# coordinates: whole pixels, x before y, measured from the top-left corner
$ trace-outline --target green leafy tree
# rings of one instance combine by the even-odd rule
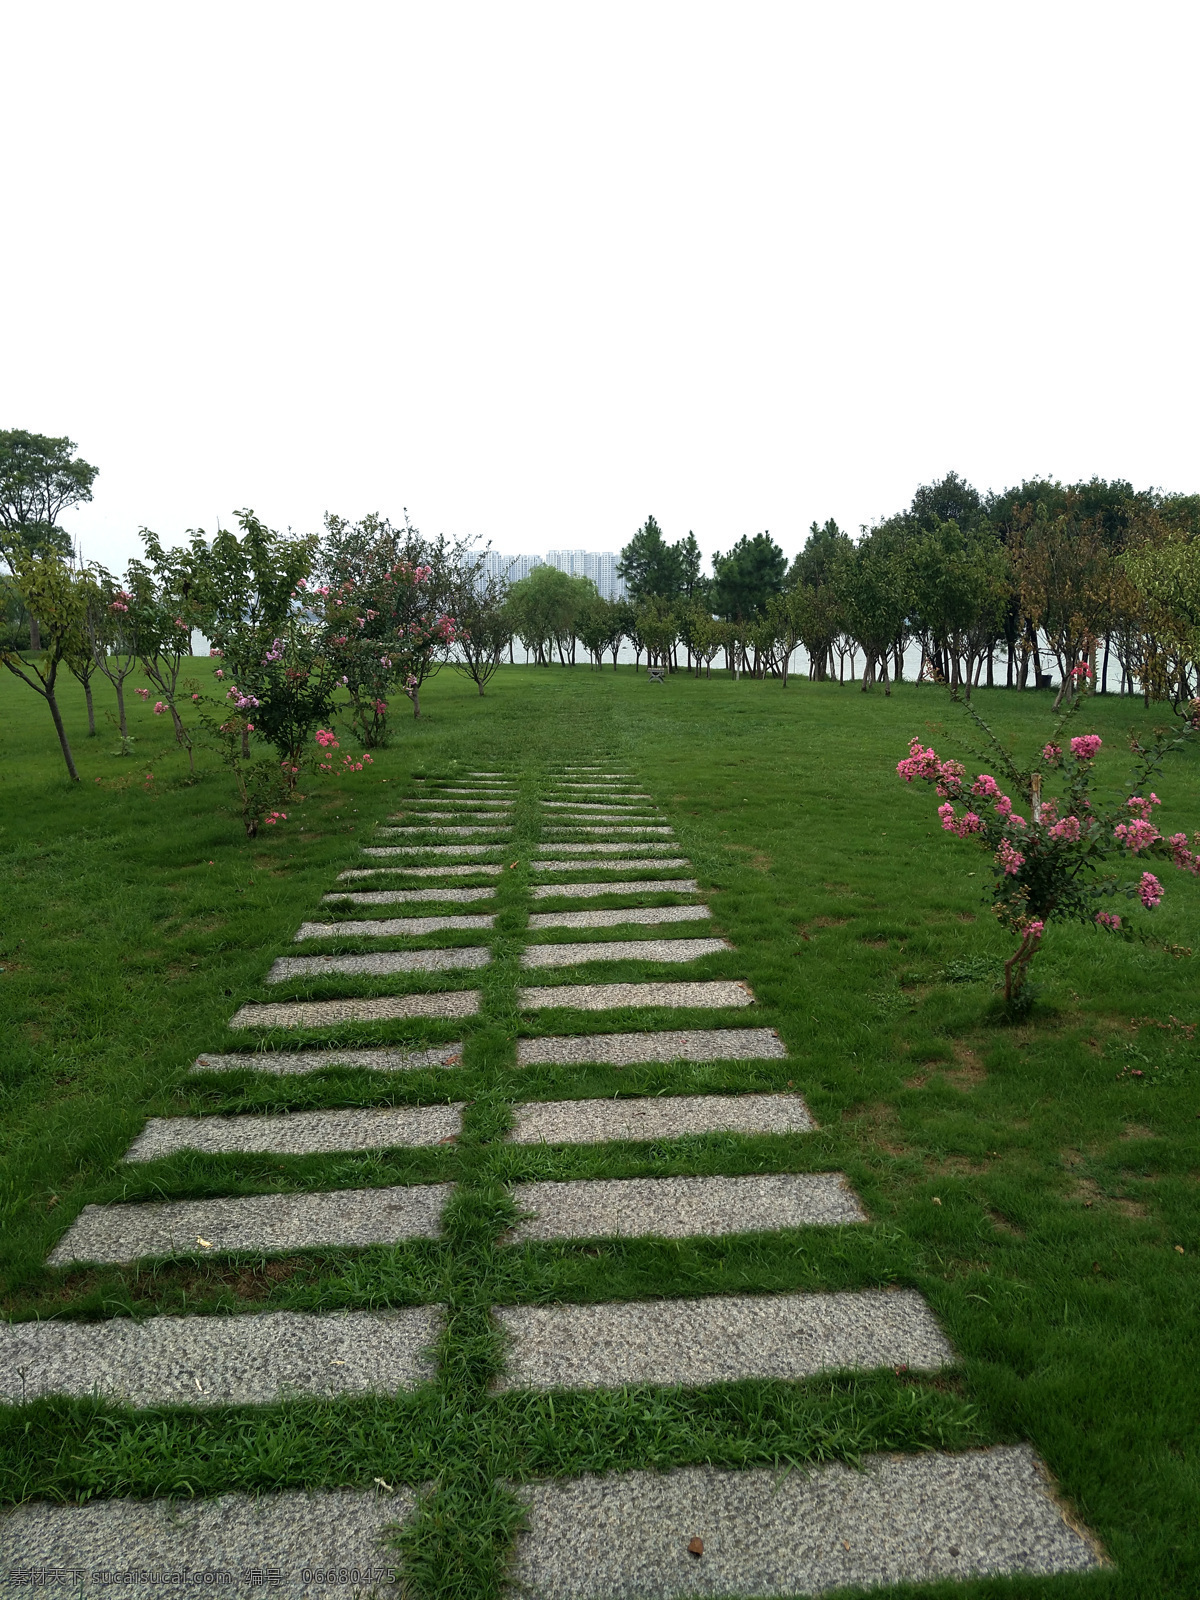
[[[138,665],[139,657],[135,615],[131,610],[133,597],[128,588],[121,584],[102,566],[94,565],[88,572],[86,628],[88,644],[97,669],[114,687],[118,710],[117,723],[122,743],[122,753],[126,752],[129,734],[124,692],[124,684]]]
[[[840,569],[840,578],[847,629],[864,651],[864,667],[861,687],[864,693],[877,681],[882,682],[886,696],[891,694],[887,664],[897,639],[903,636],[910,600],[908,567],[902,551],[883,534],[867,535],[846,557]]]
[[[452,663],[456,669],[475,683],[482,698],[487,683],[498,669],[512,638],[512,625],[507,602],[509,585],[506,580],[497,576],[484,576],[475,563],[462,573],[452,598],[453,614],[457,629]]]
[[[540,566],[513,586],[509,594],[509,605],[514,630],[538,664],[548,666],[552,658],[552,647],[558,648],[560,664],[567,665],[569,654],[572,660],[578,622],[598,591],[590,580],[572,577],[554,567]]]
[[[715,552],[713,559],[714,574],[713,609],[729,620],[746,623],[763,616],[772,597],[782,592],[788,568],[787,557],[766,531],[751,537],[744,536],[724,555]]]
[[[845,606],[840,586],[842,569],[853,553],[853,543],[832,518],[822,526],[813,521],[806,544],[794,559],[786,579],[792,623],[809,659],[809,678],[816,681],[824,681],[831,676],[835,644],[846,628]]]
[[[625,582],[629,598],[635,605],[652,598],[673,599],[684,588],[685,554],[683,545],[673,546],[667,543],[655,518],[651,515],[621,552],[616,571]]]
[[[56,553],[65,558],[71,555],[71,539],[58,525],[59,516],[72,505],[92,500],[92,485],[99,470],[73,455],[78,446],[68,438],[54,438],[20,430],[0,430],[0,556],[14,574],[18,558]],[[39,617],[30,612],[30,649],[40,649]]]
[[[85,643],[86,596],[83,584],[60,554],[53,550],[45,554],[13,553],[12,586],[25,613],[40,618],[43,637],[38,650],[23,651],[13,642],[0,649],[0,662],[45,701],[52,717],[71,782],[79,780],[57,699],[56,689],[59,670],[71,655],[80,652]]]

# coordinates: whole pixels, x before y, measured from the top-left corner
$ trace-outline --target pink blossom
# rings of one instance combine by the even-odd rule
[[[155,715],[162,715],[167,711],[168,707],[163,701],[156,701],[153,709]]]
[[[1136,796],[1131,796],[1127,802],[1127,807],[1142,819],[1148,819],[1151,813],[1151,807],[1162,804],[1157,795],[1152,792],[1148,798]]]
[[[224,669],[217,669],[214,674],[215,678],[218,680],[223,680],[224,676]]]
[[[919,738],[915,737],[910,742],[908,757],[897,764],[897,772],[909,784],[917,778],[932,779],[937,776],[939,761],[935,750],[921,746]]]
[[[1013,808],[1013,804],[1010,798],[1002,794],[997,801],[993,809],[1000,817],[1006,820],[1011,816]]]
[[[1038,919],[1033,919],[1026,924],[1024,930],[1025,936],[1032,941],[1040,940],[1044,932],[1044,920]]]
[[[1053,839],[1063,842],[1077,842],[1081,836],[1082,827],[1078,818],[1073,815],[1069,815],[1054,823],[1049,829],[1049,836]]]
[[[1118,824],[1114,830],[1114,835],[1131,853],[1136,854],[1148,848],[1162,837],[1153,823],[1139,816],[1131,822]]]
[[[1187,837],[1182,831],[1170,836],[1167,842],[1171,845],[1174,863],[1179,869],[1188,871],[1194,874],[1200,874],[1200,857],[1190,851],[1187,846]]]
[[[364,753],[363,758],[363,764],[373,764],[373,757],[368,753]]]
[[[301,590],[304,590],[307,586],[305,578],[301,578],[297,580],[296,587]]]
[[[318,729],[315,735],[316,742],[324,748],[339,748],[339,742],[332,730]]]
[[[1116,913],[1101,911],[1096,914],[1095,919],[1097,924],[1111,931],[1115,931],[1121,927],[1121,917]]]
[[[1138,886],[1138,895],[1146,909],[1154,909],[1160,902],[1163,896],[1162,885],[1155,875],[1147,871],[1143,873]]]
[[[1005,839],[1001,842],[994,858],[1005,874],[1015,876],[1025,861],[1025,856],[1018,852],[1009,840]]]
[[[1046,744],[1042,750],[1042,756],[1045,761],[1052,764],[1056,763],[1061,759],[1062,753],[1061,747],[1051,742]]]
[[[937,770],[937,794],[948,797],[957,796],[961,791],[965,770],[964,764],[954,759],[939,763]]]
[[[141,697],[144,701],[148,700],[149,690],[141,688],[136,688],[135,693]]]
[[[1081,760],[1092,760],[1104,742],[1098,735],[1090,734],[1071,738],[1070,744],[1071,753]]]
[[[1071,669],[1071,674],[1077,681],[1081,678],[1090,678],[1093,676],[1091,668],[1089,664],[1081,662]]]
[[[988,774],[982,772],[971,785],[971,793],[980,798],[988,798],[999,793],[999,787],[995,779]]]

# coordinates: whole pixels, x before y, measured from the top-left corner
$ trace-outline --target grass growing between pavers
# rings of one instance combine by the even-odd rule
[[[649,691],[644,677],[574,670],[501,672],[484,700],[445,674],[423,696],[428,713],[356,784],[313,793],[284,832],[246,844],[217,771],[186,785],[184,758],[167,750],[148,769],[83,738],[82,704],[67,708],[84,784],[68,790],[43,706],[0,685],[0,839],[7,894],[0,994],[10,1044],[3,1072],[3,1288],[8,1316],[447,1305],[441,1381],[396,1401],[299,1402],[207,1416],[45,1400],[4,1415],[5,1496],[145,1493],[388,1481],[439,1485],[402,1540],[418,1594],[494,1596],[518,1510],[499,1479],[703,1461],[786,1465],[865,1453],[1031,1439],[1118,1565],[1084,1581],[1098,1596],[1189,1595],[1200,1589],[1200,1476],[1196,1444],[1200,1085],[1195,961],[1054,927],[1032,972],[1041,994],[1026,1023],[1003,1026],[993,988],[1008,944],[980,901],[987,863],[940,833],[928,795],[904,790],[893,771],[913,732],[940,743],[958,725],[935,689],[902,687],[890,701],[829,685],[672,681]],[[605,982],[721,975],[747,979],[758,1003],[737,1011],[517,1012],[518,961],[529,909],[527,847],[542,822],[523,793],[519,830],[483,859],[503,864],[491,966],[438,986],[483,989],[480,1016],[261,1035],[226,1028],[237,1005],[292,995],[422,992],[433,985],[397,981],[263,986],[264,973],[329,891],[397,801],[475,768],[548,775],[594,758],[602,771],[628,772],[661,806],[735,951],[683,971],[632,963],[591,969]],[[893,1373],[804,1383],[532,1397],[488,1393],[503,1350],[487,1312],[491,1304],[888,1286],[920,1289],[962,1358],[961,1374],[929,1384]],[[458,1182],[443,1240],[367,1250],[48,1272],[40,1262],[84,1202],[420,1181]],[[718,1239],[503,1246],[512,1180],[775,1170],[843,1170],[873,1220],[866,1225]],[[331,1158],[182,1158],[135,1170],[119,1162],[147,1115],[459,1101],[472,1100],[456,1147]],[[821,1126],[812,1134],[542,1150],[501,1143],[512,1101],[612,1094],[784,1091],[792,1081]],[[789,1059],[745,1064],[515,1069],[516,1034],[603,1032],[621,1028],[777,1026]],[[380,1076],[346,1071],[282,1080],[186,1079],[200,1052],[379,1043],[410,1048],[462,1038],[463,1067]],[[1047,696],[980,695],[988,719],[1036,750],[1049,725]],[[1155,926],[1165,943],[1200,946],[1200,886],[1173,873]],[[1100,771],[1123,781],[1122,733],[1155,722],[1137,703],[1089,706],[1086,722],[1106,738]],[[1200,826],[1200,773],[1191,755],[1170,763],[1159,788],[1171,828]],[[903,1593],[1082,1594],[1076,1579],[908,1588]],[[630,876],[614,858],[581,858],[568,880]],[[164,735],[140,706],[133,729],[149,745]],[[539,985],[579,981],[577,972],[537,971]]]

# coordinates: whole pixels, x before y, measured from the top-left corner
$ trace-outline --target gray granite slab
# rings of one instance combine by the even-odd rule
[[[936,1371],[954,1363],[954,1354],[922,1296],[914,1290],[868,1292],[732,1296],[585,1305],[566,1304],[499,1308],[493,1313],[511,1340],[504,1375],[496,1387],[505,1389],[590,1388],[645,1384],[694,1387],[746,1379],[801,1380],[825,1371],[863,1371],[906,1364],[911,1370]]]
[[[480,1001],[479,991],[467,990],[444,993],[312,1001],[301,1001],[245,1005],[230,1019],[229,1027],[236,1030],[273,1027],[310,1028],[330,1027],[348,1022],[371,1022],[426,1017],[455,1018],[477,1014]]]
[[[526,1103],[514,1106],[514,1128],[506,1137],[516,1144],[581,1144],[614,1141],[648,1141],[714,1132],[734,1132],[748,1134],[783,1134],[812,1131],[814,1124],[801,1096],[790,1094],[752,1094],[725,1096],[715,1095],[612,1098]]]
[[[696,982],[627,983],[525,987],[518,990],[518,1005],[525,1010],[566,1007],[587,1010],[656,1006],[717,1008],[748,1006],[755,1001],[749,986],[739,981],[713,980]]]
[[[597,897],[610,894],[675,893],[698,893],[698,883],[696,879],[613,880],[607,883],[593,882],[541,885],[533,886],[530,891],[532,899],[541,899],[561,896],[577,898]],[[543,864],[540,870],[548,870],[551,864]],[[576,869],[576,863],[570,863],[570,869]]]
[[[677,845],[660,844],[654,841],[646,842],[594,843],[556,842],[536,847],[532,850],[534,856],[560,856],[579,855],[600,857],[605,856],[619,856],[658,850],[668,855],[678,849]],[[617,866],[624,866],[623,862],[617,862]]]
[[[152,1600],[175,1584],[237,1597],[269,1595],[281,1600],[315,1600],[335,1594],[399,1593],[393,1582],[399,1559],[388,1530],[410,1519],[416,1505],[416,1493],[397,1484],[395,1491],[331,1490],[140,1501],[94,1499],[78,1506],[30,1501],[0,1514],[0,1569],[9,1574],[43,1570],[64,1573],[63,1595],[91,1600],[117,1593],[132,1600]]]
[[[461,1065],[463,1044],[459,1041],[416,1051],[403,1051],[385,1048],[339,1049],[304,1051],[270,1051],[227,1054],[207,1053],[198,1056],[189,1071],[193,1074],[245,1070],[274,1075],[304,1074],[338,1067],[379,1071],[399,1071]]]
[[[91,1323],[51,1321],[0,1324],[0,1398],[16,1405],[46,1394],[88,1396],[94,1393],[133,1406],[172,1405],[198,1406],[267,1404],[290,1397],[375,1393],[388,1395],[433,1379],[436,1367],[429,1350],[440,1334],[443,1317],[439,1307],[420,1307],[396,1311],[313,1314],[277,1312],[231,1316],[154,1317],[138,1323],[126,1317]]]
[[[503,866],[491,864],[466,864],[462,865],[383,867],[348,869],[337,874],[338,882],[370,878],[381,878],[387,876],[399,876],[421,878],[436,878],[470,876],[497,876],[504,870]]]
[[[786,1048],[772,1029],[764,1028],[615,1033],[518,1039],[517,1065],[625,1065],[656,1062],[775,1059],[785,1058]]]
[[[449,826],[434,824],[427,826],[380,826],[375,829],[376,835],[381,837],[404,838],[419,834],[429,834],[441,837],[466,837],[487,834],[507,833],[511,831],[510,824],[497,822],[491,825]]]
[[[672,963],[687,962],[733,948],[729,942],[721,938],[699,939],[677,938],[538,945],[528,946],[522,954],[521,965],[525,968],[570,966],[592,961],[635,960]]]
[[[530,863],[530,870],[536,874],[555,872],[594,870],[661,870],[686,868],[692,865],[687,858],[666,855],[662,857],[632,857],[622,856],[618,859],[592,859],[538,860]],[[596,892],[621,892],[621,885],[610,885],[596,888]],[[671,883],[656,882],[646,886],[661,890],[674,888]],[[532,890],[535,895],[554,893],[553,885],[545,888]],[[629,846],[622,848],[637,849],[641,846]],[[664,848],[652,845],[648,848]]]
[[[505,818],[511,815],[511,808],[503,807],[482,811],[476,811],[463,807],[447,810],[429,810],[414,803],[406,810],[389,814],[389,821],[399,822],[406,821],[409,827],[419,820],[421,824],[430,819],[462,822],[479,821],[493,823],[503,823]]]
[[[334,891],[322,897],[324,903],[358,905],[381,905],[423,903],[465,904],[494,898],[495,886],[490,885],[476,888],[446,887],[431,889]]]
[[[187,1150],[206,1154],[259,1153],[296,1155],[431,1145],[449,1142],[461,1134],[462,1104],[419,1107],[354,1108],[288,1112],[280,1114],[151,1118],[124,1156],[126,1162],[147,1162]]]
[[[630,925],[653,925],[710,920],[712,913],[706,904],[693,905],[608,909],[594,909],[579,911],[556,911],[534,914],[529,917],[528,925],[531,930],[550,928],[600,928]]]
[[[710,1236],[865,1222],[865,1214],[841,1173],[787,1173],[743,1176],[699,1176],[535,1183],[516,1186],[513,1196],[519,1210],[533,1214],[517,1225],[510,1236],[513,1241],[648,1236],[666,1238]]]
[[[364,856],[375,858],[393,858],[403,856],[432,855],[439,856],[478,856],[494,854],[505,848],[501,841],[489,844],[374,846],[363,846],[361,852]]]
[[[445,915],[410,918],[390,918],[333,922],[304,922],[294,937],[294,943],[312,939],[331,939],[357,937],[417,937],[440,931],[481,931],[493,929],[495,918],[491,915]],[[429,897],[436,900],[439,893],[435,891]],[[441,897],[446,898],[444,890]]]
[[[310,1193],[270,1194],[182,1201],[85,1206],[47,1259],[47,1265],[63,1265],[74,1261],[116,1264],[151,1257],[192,1256],[229,1251],[283,1252],[324,1247],[360,1247],[440,1236],[442,1212],[454,1185],[440,1184]]]
[[[264,982],[270,985],[301,977],[331,975],[350,976],[371,975],[384,976],[404,972],[426,972],[481,968],[490,962],[490,951],[485,946],[399,952],[370,952],[361,954],[300,957],[282,957],[273,962]]]
[[[599,838],[604,838],[634,834],[664,836],[673,836],[673,829],[668,826],[647,825],[643,826],[614,826],[606,824],[581,822],[573,823],[565,819],[552,825],[547,824],[543,831],[548,834],[566,832],[587,833]]]
[[[631,812],[655,814],[662,814],[645,804],[630,803],[632,797],[626,797],[592,801],[583,798],[553,799],[546,799],[541,803],[548,808],[554,808],[583,813],[606,812],[614,812],[619,815]]]
[[[869,1587],[1092,1571],[1104,1564],[1091,1540],[1068,1521],[1054,1497],[1047,1472],[1028,1445],[963,1453],[865,1457],[860,1471],[838,1462],[804,1470],[685,1468],[668,1473],[632,1472],[513,1487],[527,1507],[527,1527],[518,1537],[510,1576],[514,1591],[529,1600],[695,1600],[705,1597],[793,1597]],[[697,1539],[704,1549],[698,1558],[688,1551]]]

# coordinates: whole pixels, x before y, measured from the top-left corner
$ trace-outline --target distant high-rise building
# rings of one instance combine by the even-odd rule
[[[545,557],[526,555],[512,556],[493,551],[486,552],[483,568],[485,575],[505,578],[515,584],[541,565],[549,565],[572,576],[591,579],[602,596],[609,599],[624,598],[626,594],[625,582],[616,574],[617,555],[612,552],[552,549]]]

